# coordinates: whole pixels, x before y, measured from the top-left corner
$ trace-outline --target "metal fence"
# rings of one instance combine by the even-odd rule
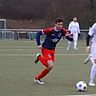
[[[0,29],[0,39],[5,39],[3,40],[10,39],[17,40],[22,39],[26,39],[31,40],[35,39],[36,35],[36,32],[42,30],[40,29]]]
[[[15,40],[26,39],[31,40],[35,39],[36,35],[37,32],[41,30],[42,29],[0,29],[0,40],[3,40],[1,39],[6,40],[10,39]],[[79,38],[81,39],[85,39],[87,35],[88,31],[88,29],[83,29],[82,31],[81,29],[81,34]]]

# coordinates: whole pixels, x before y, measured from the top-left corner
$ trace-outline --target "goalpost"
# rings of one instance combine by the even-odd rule
[[[6,29],[6,19],[0,19],[0,39],[2,39],[2,34],[1,29]]]
[[[6,29],[6,19],[0,19],[0,29]]]

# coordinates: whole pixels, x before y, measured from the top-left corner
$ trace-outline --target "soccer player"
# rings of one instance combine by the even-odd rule
[[[90,79],[89,84],[91,86],[95,86],[94,79],[96,75],[96,22],[95,25],[94,23],[91,29],[91,31],[90,29],[86,40],[86,47],[87,45],[86,49],[86,53],[89,54],[90,50],[91,50],[91,55],[90,59],[92,64],[90,75]],[[91,45],[91,49],[90,49],[89,45],[90,39],[92,36],[91,42],[92,40]]]
[[[62,37],[64,37],[69,40],[71,41],[73,40],[71,32],[70,34],[69,31],[64,28],[63,27],[63,19],[61,18],[57,18],[54,23],[54,27],[47,28],[42,30],[43,31],[37,32],[36,38],[36,42],[38,47],[41,51],[41,54],[38,53],[34,61],[36,64],[39,60],[45,67],[44,71],[43,69],[42,72],[35,77],[34,82],[38,83],[39,84],[44,84],[44,82],[40,80],[45,76],[51,71],[54,66],[54,56],[56,44],[59,42]],[[40,36],[42,35],[46,35],[45,39],[43,43],[42,45],[40,41]]]
[[[77,46],[78,36],[79,34],[80,36],[80,27],[78,22],[77,21],[77,17],[75,17],[74,16],[73,21],[70,22],[68,27],[68,31],[69,29],[72,33],[73,31],[73,41],[74,45],[73,49],[78,50]],[[69,40],[68,43],[67,50],[69,50],[71,43]]]

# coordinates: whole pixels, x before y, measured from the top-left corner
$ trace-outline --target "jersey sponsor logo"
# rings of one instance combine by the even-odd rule
[[[55,43],[58,42],[59,39],[56,38],[54,39],[51,40]]]
[[[52,36],[55,36],[55,34],[52,34]]]
[[[62,34],[60,33],[59,32],[58,37],[61,37]]]

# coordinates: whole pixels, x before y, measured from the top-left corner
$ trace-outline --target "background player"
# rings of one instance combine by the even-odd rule
[[[54,56],[56,44],[59,42],[62,37],[63,36],[69,40],[71,41],[73,40],[71,32],[70,35],[68,31],[69,30],[64,29],[63,26],[63,19],[61,18],[57,18],[59,19],[56,19],[54,23],[54,27],[43,29],[42,31],[38,32],[37,33],[36,38],[36,42],[38,47],[41,51],[42,54],[41,55],[38,53],[35,59],[35,63],[37,63],[39,61],[46,67],[42,72],[35,77],[34,81],[39,84],[43,84],[45,83],[41,81],[42,78],[47,75],[54,66]],[[46,35],[45,39],[42,45],[41,46],[40,40],[40,36],[42,35]]]
[[[70,22],[68,27],[68,31],[69,29],[72,33],[73,31],[73,41],[74,45],[73,49],[78,50],[77,45],[78,37],[78,33],[80,36],[80,28],[78,27],[80,27],[78,22],[77,21],[77,17],[75,17],[74,16],[73,21]],[[67,50],[69,50],[71,43],[72,42],[68,41],[68,45]]]
[[[96,23],[94,24],[93,25],[91,29],[88,34],[86,42],[87,47],[86,48],[86,53],[89,54],[90,50],[89,43],[91,36],[92,38],[92,39],[91,42],[92,40],[91,47],[91,55],[90,59],[92,64],[90,75],[90,79],[89,84],[91,86],[95,86],[94,79],[96,75]]]

